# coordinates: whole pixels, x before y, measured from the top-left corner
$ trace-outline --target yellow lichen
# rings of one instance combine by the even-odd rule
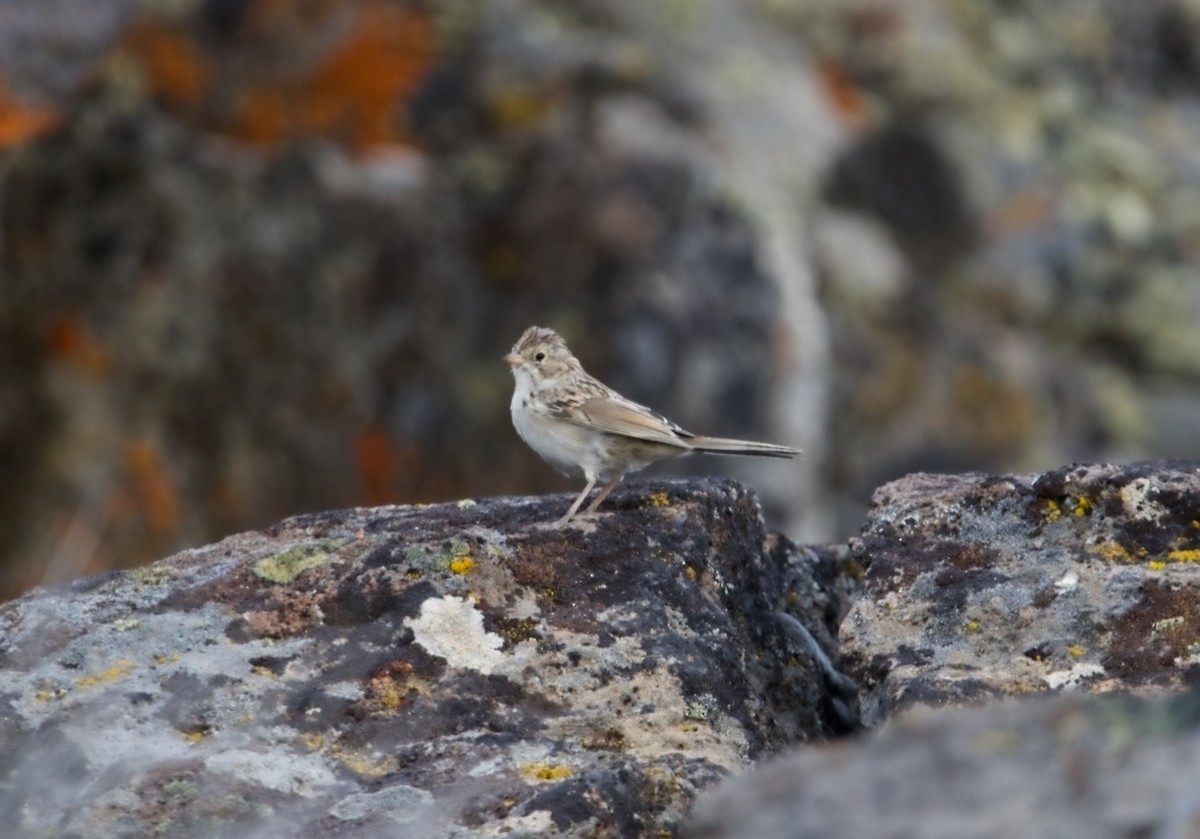
[[[329,554],[321,545],[297,545],[270,557],[265,557],[254,564],[254,573],[266,581],[280,583],[291,582],[309,569],[317,568],[329,561]]]
[[[1082,647],[1076,646],[1070,646],[1066,648],[1066,652],[1070,655],[1076,657],[1082,657],[1086,651]]]
[[[490,102],[491,115],[500,125],[513,128],[530,127],[540,122],[549,111],[555,99],[546,92],[525,89],[509,86],[496,91]]]
[[[1080,497],[1077,501],[1074,510],[1074,515],[1077,517],[1082,517],[1090,514],[1093,507],[1091,500],[1085,497]]]
[[[64,688],[44,688],[35,691],[34,696],[35,701],[41,704],[44,704],[61,699],[68,693]]]
[[[305,746],[311,750],[318,750],[322,749],[325,743],[325,739],[322,734],[311,732],[304,735],[303,739]]]
[[[461,556],[451,561],[449,568],[455,574],[463,575],[469,573],[475,566],[474,560],[469,556]]]
[[[303,735],[303,743],[310,750],[320,752],[331,757],[355,773],[366,776],[377,777],[395,772],[399,767],[399,761],[393,757],[381,757],[377,755],[348,749],[334,739],[329,739],[324,734],[314,732]]]
[[[174,580],[177,572],[174,568],[158,564],[154,564],[133,569],[127,572],[130,579],[138,583],[140,587],[156,587],[164,585]]]
[[[161,666],[178,661],[180,657],[178,653],[174,653],[169,655],[163,654],[156,656],[153,660],[153,664],[157,666]]]
[[[129,659],[121,659],[114,665],[98,673],[80,677],[75,683],[76,688],[89,688],[116,681],[128,674],[135,667]]]
[[[1062,512],[1059,504],[1053,500],[1047,500],[1046,507],[1044,514],[1045,518],[1051,522],[1057,521],[1061,516]]]
[[[1186,549],[1182,550],[1177,550],[1169,552],[1167,556],[1169,560],[1176,562],[1200,562],[1200,549]]]
[[[1110,562],[1125,564],[1133,563],[1145,556],[1147,552],[1144,547],[1139,546],[1131,550],[1114,541],[1100,542],[1092,547],[1093,552]]]
[[[295,546],[272,556],[260,560],[254,564],[254,573],[261,578],[270,582],[281,584],[292,582],[304,572],[325,564],[331,555],[322,546],[315,543]]]
[[[649,507],[664,507],[669,506],[669,497],[667,493],[663,491],[653,493],[646,499]]]
[[[981,627],[980,622],[973,620],[966,623],[963,627],[963,631],[967,633],[976,633],[980,631]]]
[[[1166,568],[1166,562],[1159,560],[1151,560],[1148,564],[1149,570],[1156,571],[1160,571]]]
[[[555,781],[564,779],[572,776],[575,772],[571,767],[560,764],[556,765],[543,762],[536,762],[520,765],[519,770],[520,774],[528,780],[541,781]]]
[[[399,767],[399,761],[393,757],[381,757],[357,751],[348,750],[335,742],[325,752],[340,762],[343,766],[360,775],[375,777],[383,776],[396,771]]]
[[[1163,633],[1173,629],[1177,629],[1185,624],[1186,619],[1182,614],[1157,621],[1152,624],[1152,630],[1156,633]]]
[[[408,705],[408,690],[407,685],[388,675],[379,675],[368,682],[368,692],[371,698],[384,709],[393,711],[398,710]]]

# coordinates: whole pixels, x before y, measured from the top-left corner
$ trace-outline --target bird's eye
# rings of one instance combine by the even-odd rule
[[[546,356],[545,352],[538,351],[534,357],[535,361],[540,362],[544,360]]]

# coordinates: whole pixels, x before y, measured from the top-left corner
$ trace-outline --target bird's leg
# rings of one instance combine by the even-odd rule
[[[606,485],[586,509],[584,513],[591,513],[595,511],[599,505],[613,490],[623,477],[623,474],[619,474]]]
[[[583,490],[562,518],[555,522],[555,526],[561,526],[567,523],[576,512],[589,493],[596,484],[596,475],[587,475],[587,483]]]

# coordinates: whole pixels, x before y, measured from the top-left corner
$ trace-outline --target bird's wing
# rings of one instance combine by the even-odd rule
[[[686,439],[695,436],[650,409],[615,394],[589,397],[576,404],[560,404],[558,414],[561,418],[579,425],[610,433],[683,448],[691,448]]]

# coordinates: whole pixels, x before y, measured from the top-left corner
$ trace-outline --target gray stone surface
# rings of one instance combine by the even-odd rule
[[[839,553],[805,551],[766,531],[754,496],[732,481],[637,482],[616,492],[605,513],[560,530],[548,525],[568,502],[567,496],[473,500],[433,506],[361,509],[294,517],[264,532],[244,534],[137,569],[37,591],[0,607],[0,819],[18,835],[61,837],[487,835],[649,836],[674,831],[699,790],[787,744],[825,735],[853,723],[853,698],[832,666],[834,632],[845,607]]]
[[[968,703],[992,697],[1064,690],[1156,692],[1200,682],[1200,464],[1183,461],[1112,465],[1070,466],[1038,475],[912,475],[882,487],[875,494],[862,535],[852,543],[852,555],[866,569],[862,593],[841,628],[843,664],[862,689],[863,720],[871,725],[908,706]]]
[[[1200,834],[1200,690],[1166,703],[1073,695],[1000,702],[983,709],[953,711],[922,709],[892,721],[863,740],[808,748],[764,764],[704,795],[682,835],[688,839],[821,839],[828,837],[900,837],[947,839],[1020,836],[1029,839],[1193,839]]]

